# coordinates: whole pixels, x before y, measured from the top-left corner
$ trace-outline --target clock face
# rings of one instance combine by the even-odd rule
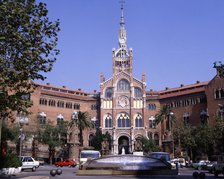
[[[128,97],[124,96],[120,96],[119,98],[118,96],[118,105],[122,107],[123,108],[128,106],[129,105],[129,101]]]

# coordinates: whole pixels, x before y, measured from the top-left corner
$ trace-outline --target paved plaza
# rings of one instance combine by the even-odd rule
[[[196,170],[189,168],[180,168],[178,176],[138,176],[126,175],[118,176],[120,175],[108,176],[78,176],[76,175],[77,167],[73,168],[66,167],[60,168],[63,171],[61,175],[57,175],[53,177],[50,174],[50,170],[55,169],[57,169],[58,168],[53,166],[47,165],[43,166],[41,166],[35,171],[37,172],[28,171],[24,171],[19,174],[15,176],[10,177],[10,179],[54,179],[52,178],[59,179],[89,179],[95,177],[93,178],[102,179],[122,179],[127,178],[131,179],[142,178],[148,178],[165,179],[163,178],[169,179],[173,178],[182,179],[188,179],[193,178],[192,173],[196,171]],[[206,179],[210,179],[215,178],[213,174],[211,174],[206,171],[201,171],[206,173]],[[222,177],[218,177],[220,178],[224,178],[223,175]],[[6,178],[8,177],[4,177],[2,178]]]

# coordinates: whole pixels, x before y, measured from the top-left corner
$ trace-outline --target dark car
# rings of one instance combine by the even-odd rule
[[[77,164],[75,161],[71,160],[65,160],[63,161],[59,161],[54,163],[55,166],[60,167],[67,166],[71,167],[75,167]]]
[[[214,164],[217,164],[217,161],[213,161],[209,163],[208,163],[206,168],[210,173],[214,173]]]

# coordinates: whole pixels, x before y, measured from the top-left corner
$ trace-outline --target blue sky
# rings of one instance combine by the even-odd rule
[[[181,84],[187,85],[195,83],[197,81],[208,81],[212,79],[216,73],[213,67],[213,62],[218,61],[224,61],[224,0],[126,0],[124,7],[125,26],[127,31],[127,44],[128,48],[133,48],[133,54],[134,58],[133,65],[134,76],[139,80],[143,72],[146,74],[147,90],[162,90],[166,87],[177,87]],[[118,36],[120,16],[120,4],[118,0],[43,0],[47,5],[49,12],[49,16],[51,20],[61,19],[58,48],[61,52],[51,72],[44,75],[48,78],[42,83],[49,83],[56,86],[65,86],[72,89],[76,89],[80,88],[87,92],[91,92],[96,89],[99,92],[100,74],[102,71],[107,79],[112,76],[112,48],[118,48]]]

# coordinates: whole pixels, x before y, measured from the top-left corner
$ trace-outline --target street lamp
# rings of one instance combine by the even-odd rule
[[[18,116],[18,118],[20,126],[20,133],[19,137],[20,141],[19,150],[19,155],[20,159],[22,155],[22,143],[25,138],[25,134],[23,132],[23,125],[24,125],[28,123],[28,119],[26,115],[25,114],[21,112]]]
[[[171,131],[172,143],[173,157],[175,157],[175,148],[174,141],[173,128],[173,124],[172,126],[173,122],[173,119],[172,118],[174,117],[174,113],[171,111],[170,110],[167,117],[168,117],[169,128]]]

